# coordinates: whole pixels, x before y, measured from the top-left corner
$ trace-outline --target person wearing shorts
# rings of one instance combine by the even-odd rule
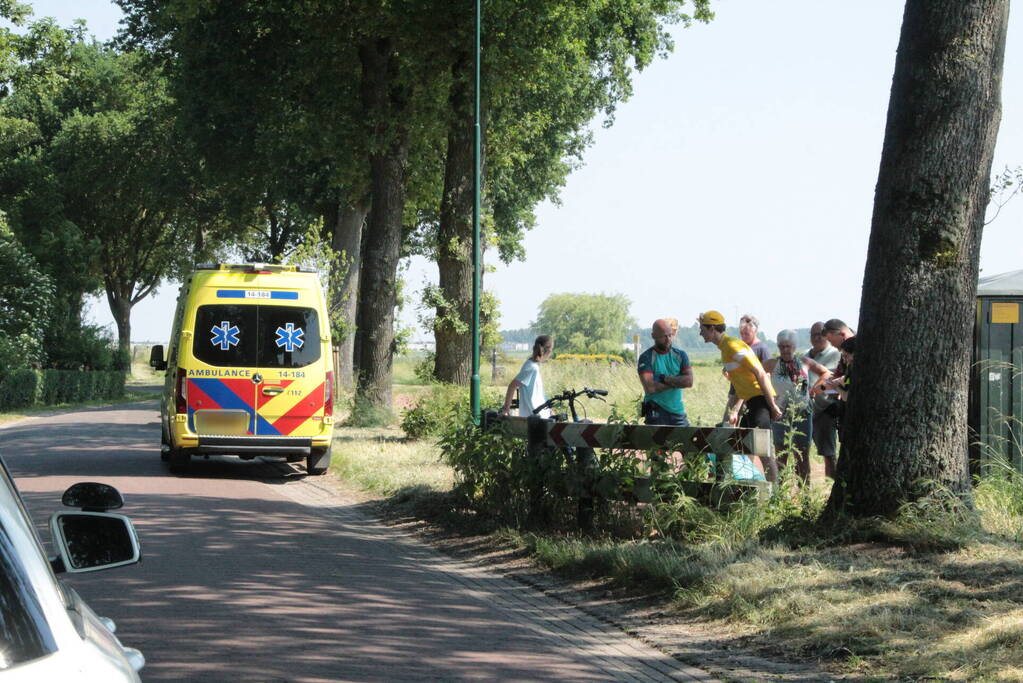
[[[725,334],[726,326],[724,316],[716,310],[709,310],[699,316],[700,334],[705,343],[713,343],[719,348],[724,368],[739,400],[726,416],[726,421],[730,424],[748,428],[771,429],[771,422],[781,418],[782,414],[775,400],[775,392],[768,376],[759,360],[749,346],[741,340]],[[773,457],[761,457],[768,481],[777,480],[777,466]],[[739,422],[739,411],[744,404],[747,411]]]

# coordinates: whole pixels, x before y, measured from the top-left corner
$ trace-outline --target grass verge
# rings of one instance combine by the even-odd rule
[[[939,499],[906,509],[898,520],[824,529],[812,524],[828,494],[828,484],[819,482],[801,495],[790,489],[767,505],[740,505],[725,514],[674,500],[671,520],[646,507],[635,512],[646,524],[633,536],[583,536],[550,531],[501,528],[459,507],[450,492],[454,477],[432,442],[406,440],[396,427],[360,430],[338,429],[335,471],[383,502],[390,513],[425,520],[452,534],[489,534],[488,540],[522,550],[541,566],[570,579],[614,586],[623,596],[645,595],[661,602],[654,619],[659,624],[695,624],[715,634],[715,642],[775,659],[812,665],[857,680],[939,680],[994,681],[1023,680],[1023,479],[1009,467],[993,472],[975,487],[975,511]],[[685,399],[698,424],[716,420],[725,396],[713,367],[697,369],[697,386]],[[575,376],[551,374],[549,393],[563,386],[583,386]],[[622,393],[630,391],[631,370],[617,379]]]

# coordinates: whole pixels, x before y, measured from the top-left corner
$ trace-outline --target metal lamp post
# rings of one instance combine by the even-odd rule
[[[480,180],[481,168],[480,85],[481,60],[480,55],[481,16],[481,0],[475,0],[475,34],[474,55],[475,59],[474,80],[474,169],[473,192],[474,199],[473,210],[473,240],[472,244],[473,260],[473,311],[471,332],[472,340],[472,374],[470,388],[470,400],[473,419],[478,426],[481,418],[480,399],[480,304],[481,282],[480,233]]]

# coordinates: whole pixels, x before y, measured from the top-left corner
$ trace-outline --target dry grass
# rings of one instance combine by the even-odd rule
[[[336,428],[331,469],[344,479],[355,482],[366,491],[383,496],[390,496],[403,489],[419,487],[434,491],[450,491],[453,481],[451,468],[440,462],[438,449],[434,444],[423,441],[408,441],[399,429],[394,427],[380,428],[346,428]]]

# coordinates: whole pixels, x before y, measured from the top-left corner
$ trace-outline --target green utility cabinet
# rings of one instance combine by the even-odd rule
[[[974,472],[994,457],[1002,457],[1019,471],[1023,471],[1023,323],[1023,269],[981,279],[978,284],[977,312],[970,401],[971,450]]]

